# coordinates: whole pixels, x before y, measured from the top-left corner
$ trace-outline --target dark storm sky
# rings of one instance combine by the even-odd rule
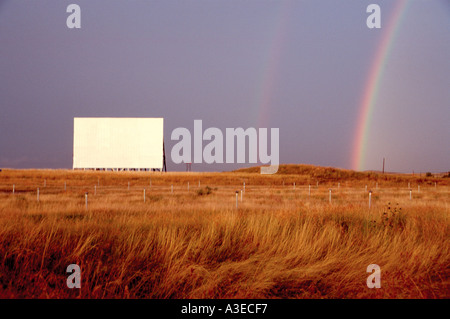
[[[194,119],[203,119],[203,127],[280,127],[280,163],[303,163],[350,168],[353,143],[366,80],[383,36],[383,22],[392,12],[395,1],[268,1],[264,0],[168,1],[114,1],[94,0],[50,1],[0,0],[0,167],[23,168],[72,168],[73,117],[164,117],[166,150],[168,155],[175,142],[170,140],[170,134],[177,126],[193,130]],[[450,6],[447,1],[412,1],[408,3],[387,61],[372,121],[365,169],[381,169],[382,158],[387,157],[387,170],[402,172],[448,171],[450,161]],[[366,6],[376,2],[382,7],[382,29],[367,29]],[[81,6],[81,29],[68,29],[66,8],[71,2]],[[193,165],[194,170],[229,170],[248,165],[205,165]],[[184,170],[184,166],[172,163],[169,156],[168,170]]]

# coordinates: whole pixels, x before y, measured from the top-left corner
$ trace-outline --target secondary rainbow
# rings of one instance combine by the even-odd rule
[[[370,131],[371,118],[375,107],[380,85],[384,72],[386,61],[387,61],[399,28],[402,16],[406,10],[407,0],[400,0],[396,5],[385,30],[382,39],[375,56],[374,61],[370,69],[362,98],[360,110],[358,117],[352,156],[352,168],[355,170],[361,170],[365,169],[365,162],[367,150],[368,138]],[[384,28],[382,23],[382,30]]]
[[[277,81],[277,77],[281,63],[286,40],[288,34],[287,27],[290,17],[292,3],[288,1],[281,3],[276,13],[272,28],[272,33],[267,37],[270,39],[269,46],[266,51],[264,66],[262,70],[261,81],[258,87],[256,106],[258,116],[256,120],[256,127],[267,127],[270,115],[270,111],[272,107],[273,92]]]

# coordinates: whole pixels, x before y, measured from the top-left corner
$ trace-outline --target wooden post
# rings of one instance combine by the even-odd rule
[[[13,184],[13,192],[12,192],[14,196],[15,192],[15,184]]]
[[[238,191],[236,191],[236,209],[238,209]]]
[[[412,190],[410,188],[410,200],[412,200]]]
[[[294,181],[293,186],[294,191],[295,190],[296,184]]]
[[[369,211],[371,207],[371,199],[372,191],[369,191]]]
[[[86,191],[85,196],[85,209],[88,210],[88,194]]]

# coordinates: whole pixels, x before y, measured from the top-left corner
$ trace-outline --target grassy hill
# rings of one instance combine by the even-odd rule
[[[406,174],[383,174],[376,172],[360,172],[307,165],[282,165],[278,174],[261,176],[257,167],[230,172],[216,173],[181,172],[177,173],[77,171],[67,170],[3,170],[0,178],[0,298],[223,298],[302,298],[446,298],[450,297],[449,283],[450,273],[449,233],[450,187],[443,185],[449,178],[411,176]],[[374,263],[381,267],[382,289],[367,289],[367,266]],[[82,289],[68,289],[66,267],[74,263],[81,267]],[[243,181],[246,187],[236,206],[236,191],[243,189]],[[370,209],[368,190],[372,190]],[[412,193],[407,189],[410,180]]]
[[[373,171],[357,172],[357,171],[331,167],[326,167],[303,164],[283,164],[279,166],[278,172],[274,175],[290,181],[293,179],[298,180],[301,182],[313,182],[317,181],[323,183],[327,183],[343,181],[376,181],[382,181],[395,184],[396,183],[414,183],[430,185],[434,185],[435,181],[439,185],[449,185],[449,179],[443,174],[428,176],[425,174],[416,175],[396,173],[385,173]],[[234,173],[260,173],[260,166],[253,167],[235,170]]]

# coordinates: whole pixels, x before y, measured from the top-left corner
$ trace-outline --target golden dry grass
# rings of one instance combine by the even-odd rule
[[[416,176],[363,173],[305,166],[282,166],[279,175],[263,176],[248,170],[226,173],[169,173],[68,171],[64,170],[5,170],[0,173],[0,297],[5,298],[366,298],[449,298],[449,200],[450,189],[447,178],[427,178]],[[69,289],[66,285],[66,267],[73,263],[80,265],[82,273],[82,289]],[[381,267],[381,289],[370,289],[366,287],[367,266],[374,263]],[[246,184],[245,195],[237,210],[235,190],[242,190],[244,180]],[[372,191],[372,208],[368,210],[368,195],[365,185]],[[408,182],[413,190],[413,199],[409,200]],[[85,192],[89,193],[87,211],[85,207]],[[329,203],[329,188],[332,188],[332,204]],[[40,187],[40,202],[35,193]],[[146,202],[142,195],[146,187]]]

